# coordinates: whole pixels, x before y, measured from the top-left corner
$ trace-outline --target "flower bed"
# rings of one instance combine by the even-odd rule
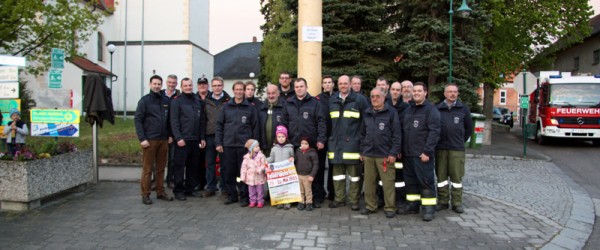
[[[85,184],[93,181],[92,152],[89,150],[81,151],[57,155],[50,158],[45,158],[28,161],[0,161],[0,209],[5,210],[26,210],[38,207],[41,203],[41,199]]]

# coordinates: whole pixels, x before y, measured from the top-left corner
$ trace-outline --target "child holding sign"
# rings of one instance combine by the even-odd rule
[[[293,163],[294,157],[294,152],[293,145],[289,143],[287,138],[288,134],[287,127],[280,125],[276,127],[276,142],[273,146],[270,155],[267,160],[270,163],[278,162],[288,160]],[[291,204],[281,204],[276,206],[279,209],[283,208],[286,209],[290,209]]]
[[[261,152],[258,141],[250,138],[245,145],[249,152],[243,157],[243,161],[241,167],[241,171],[240,175],[241,181],[248,185],[250,208],[256,207],[261,208],[264,206],[264,197],[263,186],[266,181],[265,168],[266,170],[266,160],[264,154]]]

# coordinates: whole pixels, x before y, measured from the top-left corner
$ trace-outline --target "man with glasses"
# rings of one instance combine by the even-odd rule
[[[372,107],[368,108],[364,113],[363,124],[360,134],[361,148],[361,160],[365,165],[364,183],[365,203],[365,207],[361,210],[361,214],[366,215],[377,212],[376,193],[377,179],[380,179],[383,190],[385,203],[384,210],[386,218],[394,218],[396,211],[396,205],[395,184],[396,170],[393,166],[400,151],[401,147],[401,129],[396,110],[390,106],[385,104],[385,96],[382,90],[376,88],[371,91],[370,96]]]
[[[205,149],[205,154],[207,165],[206,175],[207,187],[202,197],[210,197],[215,195],[217,189],[216,166],[216,158],[221,156],[216,150],[215,139],[216,124],[217,118],[224,104],[228,102],[231,98],[227,93],[223,91],[224,86],[224,82],[222,78],[216,75],[211,81],[212,92],[207,98],[205,102],[206,114],[206,140],[207,146]],[[225,189],[224,181],[222,179],[219,184],[219,189],[221,190],[221,194],[225,197],[228,195]]]
[[[279,86],[280,98],[284,100],[284,101],[289,99],[291,97],[295,96],[295,91],[293,83],[292,85],[292,80],[289,73],[284,71],[280,73],[279,80]]]

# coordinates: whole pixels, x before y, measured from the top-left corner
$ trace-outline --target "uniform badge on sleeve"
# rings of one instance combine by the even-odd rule
[[[379,123],[379,128],[380,130],[384,130],[385,128],[385,124],[383,123]]]
[[[457,124],[459,123],[460,119],[459,117],[454,117],[454,123]]]

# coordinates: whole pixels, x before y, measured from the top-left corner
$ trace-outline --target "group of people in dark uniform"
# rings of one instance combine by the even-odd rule
[[[233,98],[223,91],[223,79],[217,76],[211,80],[212,91],[208,91],[208,79],[198,78],[198,93],[193,93],[190,78],[181,79],[181,94],[168,82],[177,76],[170,75],[167,79],[167,89],[163,90],[160,75],[150,78],[150,92],[139,101],[135,117],[135,126],[143,152],[143,168],[141,182],[143,204],[152,204],[150,185],[153,165],[157,166],[155,173],[157,199],[172,201],[163,186],[164,170],[168,158],[173,158],[166,177],[168,185],[172,187],[175,199],[184,200],[188,197],[211,197],[220,189],[226,204],[238,203],[242,206],[249,206],[247,186],[239,180],[242,158],[248,152],[244,145],[250,139],[257,139],[266,156],[276,139],[276,127],[282,125],[288,129],[289,141],[296,149],[300,146],[300,139],[307,139],[311,148],[318,149],[319,167],[312,183],[313,203],[315,208],[320,208],[326,199],[330,199],[329,208],[337,208],[349,205],[351,209],[365,215],[373,214],[382,208],[386,217],[393,218],[397,214],[422,214],[423,221],[431,221],[436,211],[449,208],[458,213],[465,212],[462,203],[462,179],[464,175],[465,143],[472,133],[472,121],[468,107],[458,100],[458,86],[452,83],[445,85],[443,101],[435,105],[427,100],[427,85],[421,82],[395,82],[390,85],[384,78],[378,79],[375,88],[366,96],[361,88],[361,77],[342,75],[337,80],[337,92],[332,75],[323,77],[321,85],[322,93],[313,97],[307,91],[309,82],[302,78],[292,79],[289,73],[281,72],[278,85],[268,84],[266,91],[267,97],[263,102],[255,97],[256,84],[238,81],[233,84]],[[217,189],[216,164],[217,155],[221,161],[221,182]],[[361,208],[358,202],[363,191],[365,203]],[[325,169],[329,169],[326,179]]]

